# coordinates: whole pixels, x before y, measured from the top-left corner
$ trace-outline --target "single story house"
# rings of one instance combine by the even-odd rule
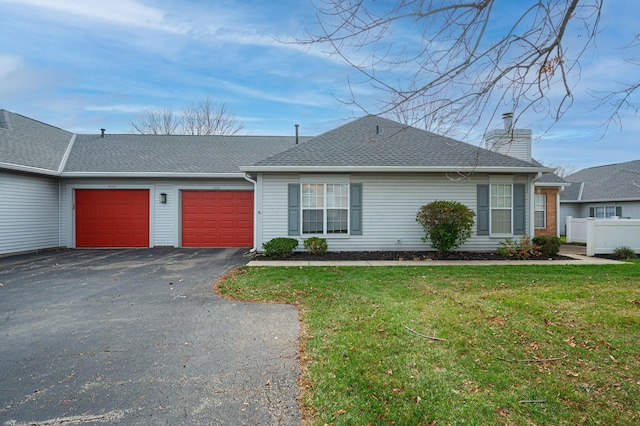
[[[615,216],[622,218],[640,219],[640,160],[599,166],[584,169],[563,178],[572,184],[560,197],[561,231],[564,236],[566,223],[566,216],[571,216],[577,218],[609,218]]]
[[[557,194],[566,183],[557,180],[549,169],[531,159],[531,130],[512,129],[510,117],[505,118],[505,128],[488,132],[485,149],[375,116],[362,117],[316,137],[280,136],[169,136],[113,134],[75,134],[5,110],[0,110],[0,255],[54,247],[253,247],[259,249],[273,237],[292,236],[301,241],[312,235],[327,238],[330,250],[421,250],[430,248],[421,239],[424,231],[414,218],[420,206],[435,200],[459,200],[477,213],[475,231],[462,250],[494,250],[500,241],[523,234],[557,233]]]

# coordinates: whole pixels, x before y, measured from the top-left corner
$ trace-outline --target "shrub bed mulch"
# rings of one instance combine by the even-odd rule
[[[372,260],[405,261],[430,260],[452,260],[471,261],[494,260],[519,260],[515,258],[503,256],[496,252],[463,252],[459,251],[440,254],[435,251],[360,251],[356,252],[352,251],[330,252],[320,255],[315,255],[304,252],[296,252],[291,256],[284,259],[269,258],[261,254],[254,255],[253,259],[258,260],[279,260],[302,261],[351,261],[364,260],[368,261]],[[560,255],[551,257],[545,256],[537,256],[529,258],[528,260],[572,260],[572,258]]]

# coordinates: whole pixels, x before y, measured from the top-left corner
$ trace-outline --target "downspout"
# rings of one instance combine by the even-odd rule
[[[532,191],[530,191],[530,201],[529,224],[530,228],[529,237],[531,238],[535,237],[535,182],[539,180],[542,176],[542,172],[538,172],[535,177],[531,181],[531,187]]]
[[[243,178],[250,182],[254,185],[254,208],[253,235],[254,247],[250,248],[250,253],[255,253],[257,250],[255,244],[257,240],[257,223],[258,217],[257,210],[258,206],[257,199],[257,182],[249,176],[249,174],[245,172]]]

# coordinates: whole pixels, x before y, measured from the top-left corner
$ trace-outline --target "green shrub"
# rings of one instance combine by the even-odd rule
[[[266,256],[279,259],[285,258],[291,256],[293,252],[298,246],[298,240],[293,238],[280,237],[278,238],[274,238],[267,242],[268,243],[263,243],[264,253]]]
[[[525,234],[521,236],[520,241],[515,241],[511,238],[506,238],[505,241],[499,243],[498,253],[503,256],[524,260],[541,255],[541,248],[532,242],[528,235]]]
[[[420,223],[424,228],[425,234],[422,241],[429,241],[433,247],[441,253],[445,253],[460,247],[470,237],[474,222],[475,213],[462,203],[455,201],[435,201],[421,207],[417,214],[416,221]]]
[[[532,239],[532,243],[540,247],[540,251],[544,256],[551,257],[555,256],[559,253],[561,245],[561,239],[556,236],[537,236]]]
[[[613,254],[613,256],[617,258],[618,259],[631,259],[636,258],[636,254],[635,254],[634,250],[627,246],[622,246],[614,249]]]
[[[303,243],[305,250],[311,254],[320,255],[324,254],[328,251],[328,247],[326,239],[317,237],[312,237],[305,239]]]

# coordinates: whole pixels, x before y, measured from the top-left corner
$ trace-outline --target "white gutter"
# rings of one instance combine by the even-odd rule
[[[63,177],[126,177],[130,178],[141,177],[166,178],[182,177],[187,178],[244,178],[244,173],[204,173],[182,172],[64,172],[60,175]]]
[[[345,173],[354,172],[392,172],[396,173],[425,172],[445,172],[453,173],[457,172],[468,173],[476,172],[481,173],[543,173],[552,172],[556,169],[543,167],[464,167],[438,166],[434,167],[422,166],[298,166],[246,166],[239,169],[245,172],[280,172],[284,173],[321,172]]]
[[[257,240],[257,226],[258,216],[257,211],[258,207],[257,198],[257,182],[253,179],[246,173],[243,176],[245,180],[251,182],[254,186],[254,209],[253,232],[253,236],[254,246],[251,248],[250,253],[254,253],[258,250],[255,244]]]

